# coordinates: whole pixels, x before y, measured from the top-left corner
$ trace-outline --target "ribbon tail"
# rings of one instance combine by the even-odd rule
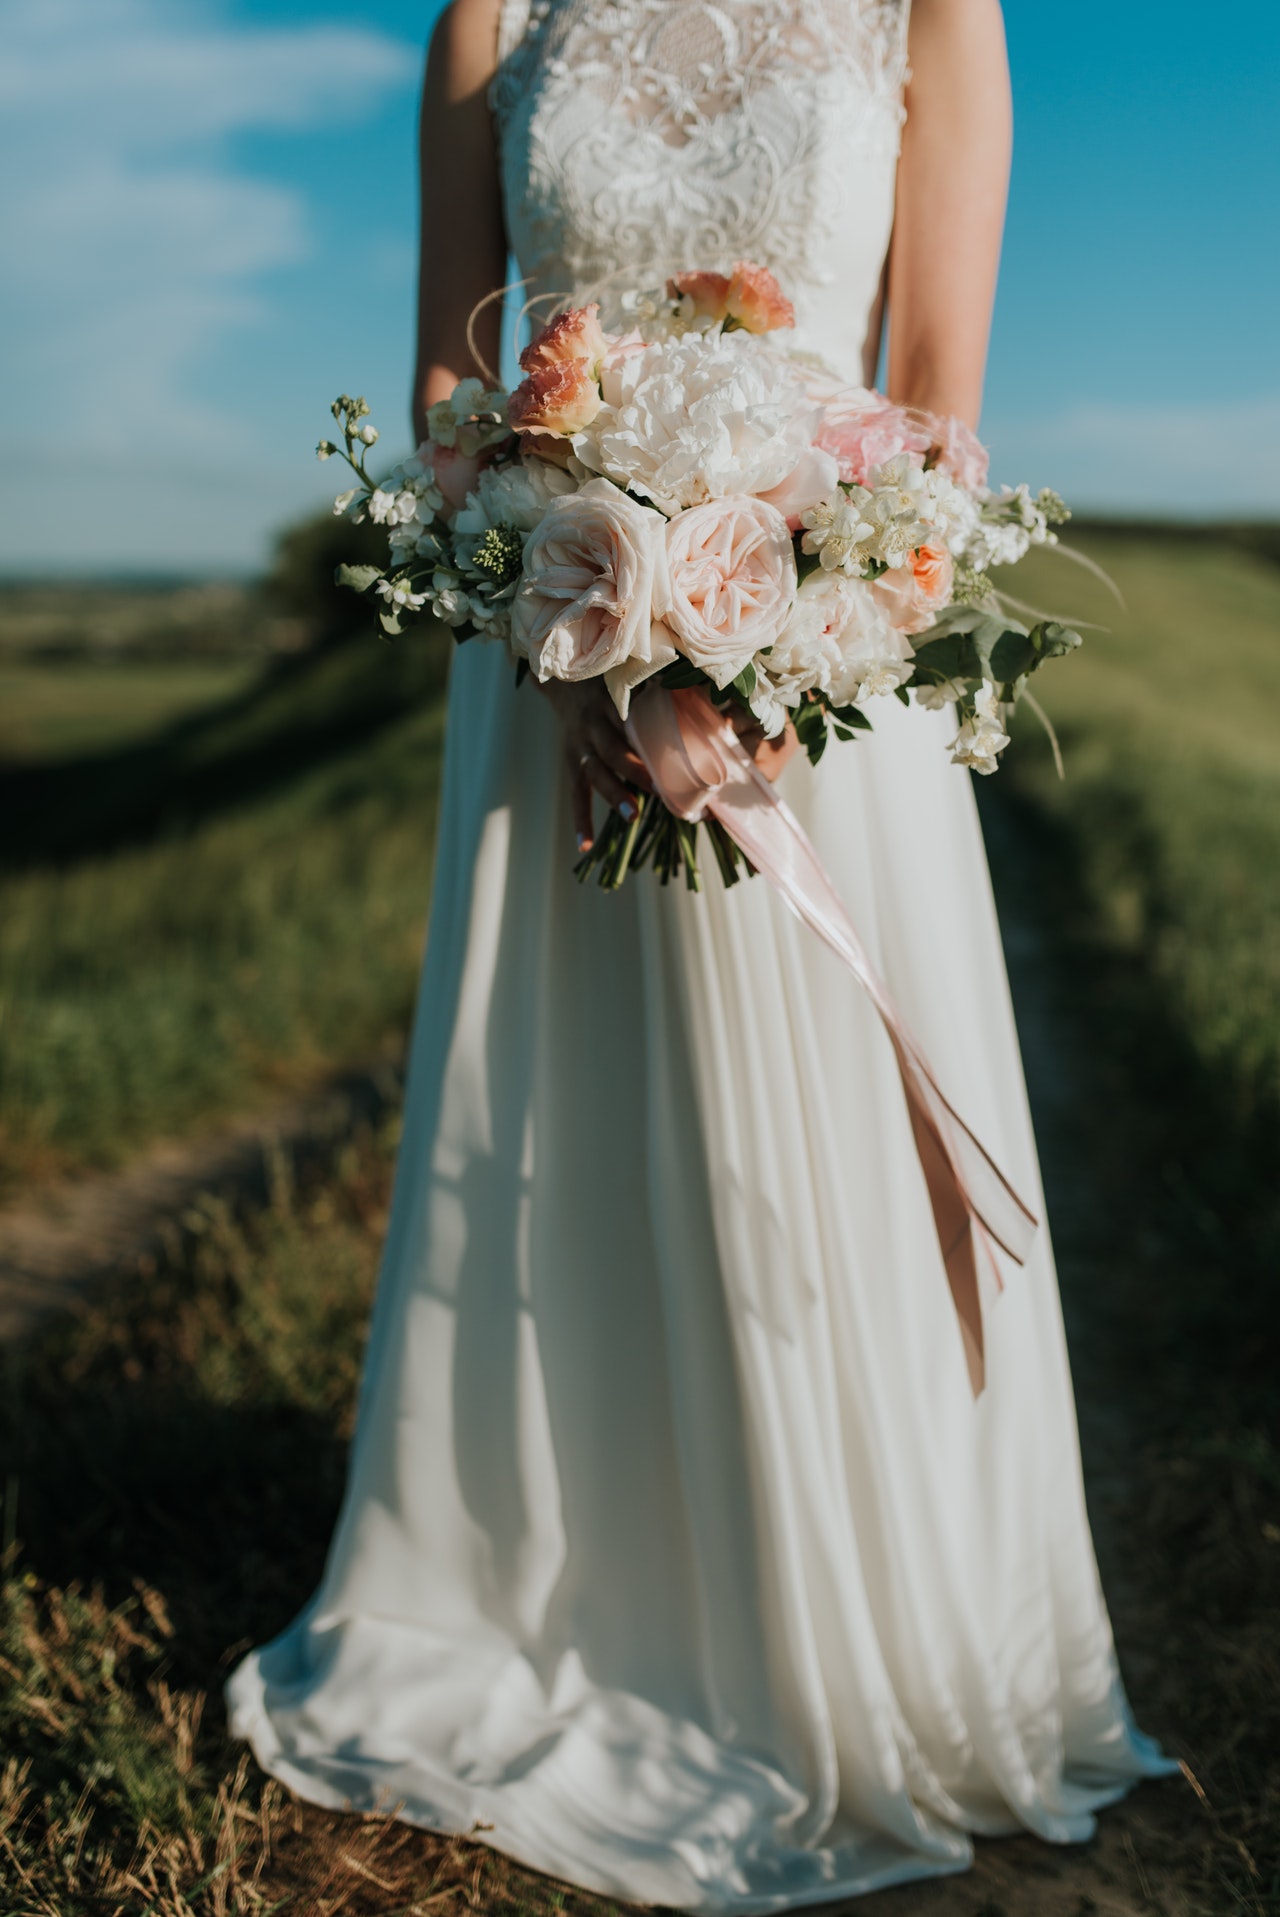
[[[710,813],[779,892],[789,907],[842,961],[871,997],[894,1049],[974,1394],[981,1394],[985,1378],[985,1344],[979,1282],[979,1252],[1001,1284],[995,1246],[1023,1265],[1039,1222],[948,1100],[865,950],[808,837],[728,726],[700,693],[654,688],[637,701],[626,727],[664,803],[679,816],[696,820]]]

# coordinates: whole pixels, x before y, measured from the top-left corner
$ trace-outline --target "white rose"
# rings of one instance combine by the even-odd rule
[[[595,479],[578,491],[553,499],[525,546],[522,579],[511,609],[512,648],[527,657],[539,680],[579,681],[601,676],[625,718],[631,689],[676,656],[660,620],[666,597],[665,522],[659,514],[637,504],[607,480]]]
[[[837,572],[816,571],[801,584],[791,622],[764,664],[792,705],[803,691],[815,688],[825,691],[836,705],[843,705],[895,690],[912,676],[914,661],[909,639],[893,626],[868,583]]]

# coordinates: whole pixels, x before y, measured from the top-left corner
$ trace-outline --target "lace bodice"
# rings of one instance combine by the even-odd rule
[[[673,271],[696,266],[723,270],[742,257],[770,266],[796,305],[800,340],[855,378],[888,244],[902,109],[908,0],[505,0],[492,102],[498,131],[508,232],[517,260],[534,296],[579,297],[659,284]]]

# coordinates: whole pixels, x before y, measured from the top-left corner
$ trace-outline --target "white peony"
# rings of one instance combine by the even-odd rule
[[[572,436],[574,451],[585,467],[648,499],[669,515],[714,498],[766,492],[790,476],[810,444],[821,418],[786,359],[763,340],[745,332],[711,333],[655,341],[606,363],[601,379],[605,403],[588,428]]]
[[[998,754],[1009,744],[995,687],[985,683],[976,694],[974,716],[963,723],[952,745],[952,763],[969,767],[981,774],[993,774],[998,768]]]
[[[534,530],[553,498],[575,491],[575,482],[568,472],[546,461],[535,458],[482,470],[475,487],[453,520],[454,538],[479,537],[492,526],[505,524],[525,533]]]

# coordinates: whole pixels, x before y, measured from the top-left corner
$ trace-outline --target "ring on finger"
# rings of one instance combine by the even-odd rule
[[[590,761],[597,756],[593,750],[589,748],[579,752],[577,763],[580,770],[585,770]]]

